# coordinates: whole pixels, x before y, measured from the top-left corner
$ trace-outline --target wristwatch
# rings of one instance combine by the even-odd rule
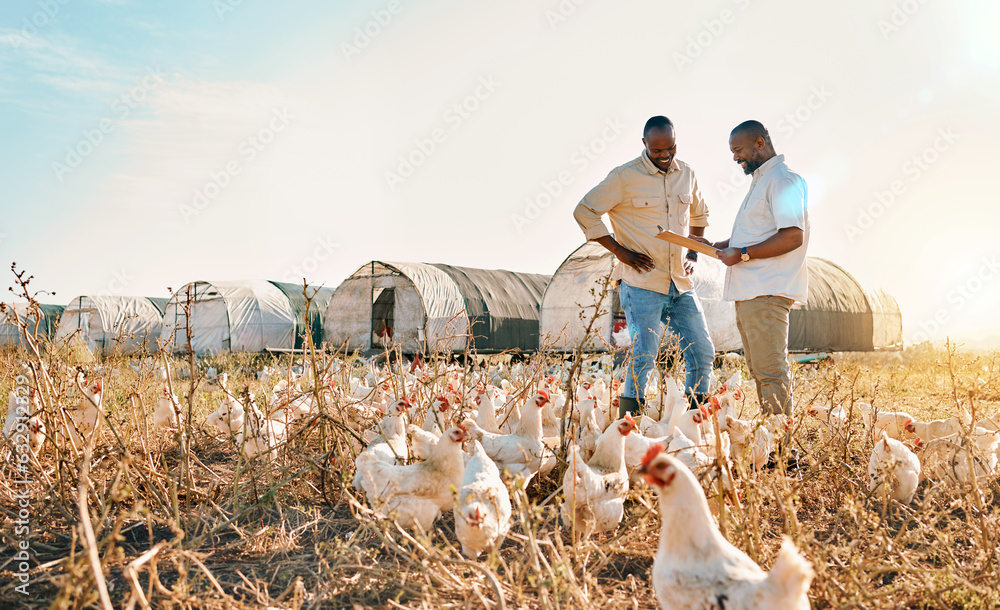
[[[741,260],[745,262],[750,260],[750,256],[748,253],[747,247],[743,247],[741,250]]]

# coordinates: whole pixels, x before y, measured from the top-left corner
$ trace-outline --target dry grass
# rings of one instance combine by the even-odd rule
[[[206,415],[217,407],[222,394],[207,392],[197,370],[190,380],[172,380],[184,408],[185,427],[171,434],[152,426],[152,406],[160,394],[155,362],[113,357],[82,364],[89,375],[104,378],[106,418],[90,450],[50,442],[29,466],[31,571],[27,596],[17,592],[17,495],[25,488],[10,456],[11,445],[2,446],[0,605],[67,608],[102,607],[102,582],[113,607],[226,608],[585,608],[657,608],[649,579],[662,518],[654,495],[645,484],[631,490],[622,527],[574,549],[558,520],[560,466],[546,479],[514,493],[515,526],[500,551],[471,562],[460,554],[449,512],[426,535],[414,535],[374,516],[350,484],[357,445],[343,415],[347,399],[320,395],[320,412],[291,436],[276,460],[245,460],[232,444],[204,422]],[[797,417],[794,438],[808,464],[795,472],[769,470],[738,484],[743,503],[727,507],[721,526],[728,538],[767,568],[785,532],[792,537],[817,569],[810,596],[816,608],[1000,608],[997,544],[1000,530],[1000,488],[995,477],[967,490],[922,484],[911,506],[889,505],[868,494],[867,464],[872,445],[855,421],[851,435],[820,445],[814,422]],[[846,355],[817,368],[797,367],[795,405],[870,402],[884,410],[903,410],[927,418],[952,414],[960,403],[982,415],[997,415],[1000,393],[998,354],[979,355],[953,350],[918,349],[894,356]],[[0,395],[6,396],[26,361],[32,386],[41,388],[47,429],[54,431],[59,404],[75,405],[79,391],[62,370],[81,361],[72,350],[0,353]],[[266,357],[233,355],[212,362],[230,374],[230,388],[249,389],[267,401],[271,390],[252,376]],[[324,370],[337,358],[312,353],[315,369]],[[536,376],[549,364],[538,355],[532,362]],[[340,358],[349,365],[339,375],[342,384],[357,358]]]

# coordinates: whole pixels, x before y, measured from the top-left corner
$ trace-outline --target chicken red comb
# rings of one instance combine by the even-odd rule
[[[544,390],[540,390],[539,389],[538,394],[542,396],[546,402],[551,402],[550,399],[548,392]]]
[[[645,455],[642,459],[642,465],[644,468],[648,466],[650,462],[654,459],[661,453],[665,451],[665,447],[660,443],[655,443],[648,449]]]
[[[412,404],[408,399],[408,398],[404,396],[398,401],[401,403],[407,407],[405,408],[412,408]]]
[[[102,391],[103,390],[103,386],[101,380],[97,380],[94,384],[94,387],[96,387],[98,392]]]

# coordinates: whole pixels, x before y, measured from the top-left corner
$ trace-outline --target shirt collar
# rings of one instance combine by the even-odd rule
[[[645,148],[641,155],[644,169],[651,175],[654,175],[658,172],[662,172],[662,170],[655,165],[653,163],[649,158]],[[667,171],[674,171],[678,170],[676,156],[675,154]]]
[[[784,160],[783,154],[779,155],[776,155],[757,168],[753,173],[755,179],[766,173],[778,165],[782,164]]]

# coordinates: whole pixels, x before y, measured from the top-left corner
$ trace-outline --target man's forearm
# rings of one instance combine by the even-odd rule
[[[617,255],[622,247],[611,235],[605,235],[595,239],[594,241],[600,244],[613,254]]]
[[[747,247],[747,251],[751,259],[762,259],[780,256],[796,249],[801,246],[804,240],[804,233],[802,229],[797,227],[787,227],[779,230],[778,232],[759,244]]]

